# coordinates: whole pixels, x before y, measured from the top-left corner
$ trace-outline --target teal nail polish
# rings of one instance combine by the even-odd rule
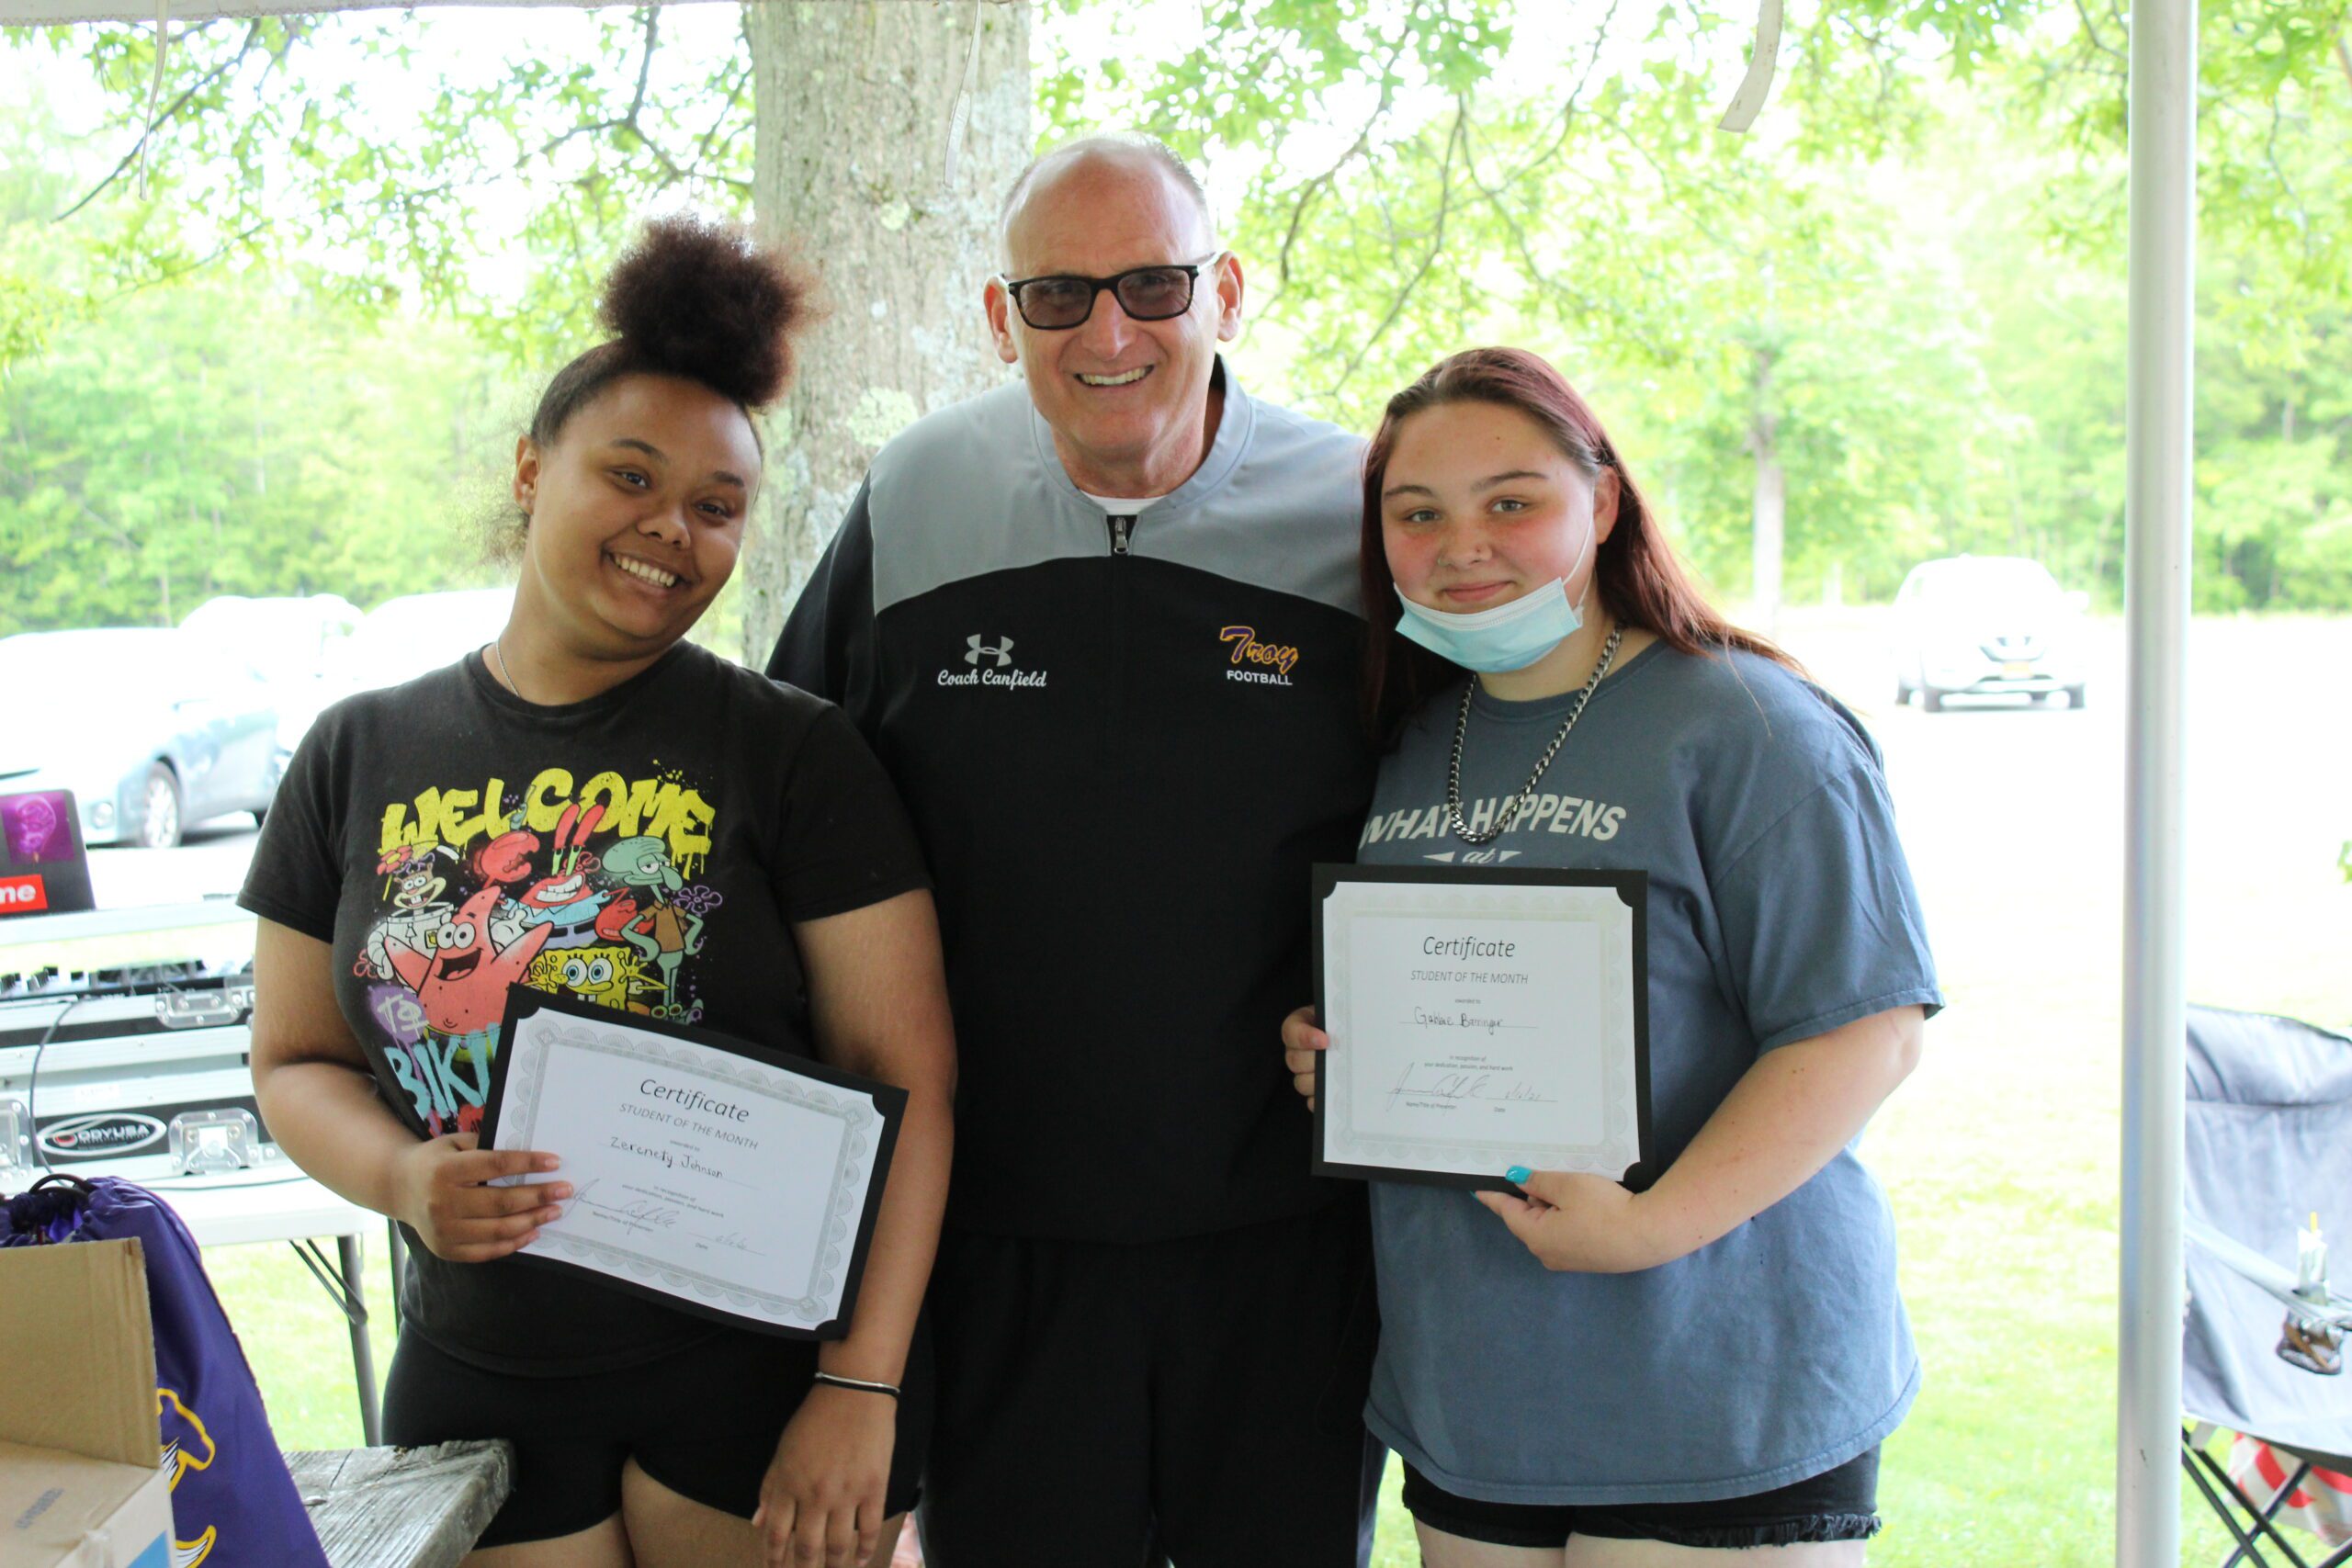
[[[1505,1179],[1516,1185],[1522,1185],[1529,1180],[1532,1173],[1527,1167],[1515,1165],[1504,1172]]]

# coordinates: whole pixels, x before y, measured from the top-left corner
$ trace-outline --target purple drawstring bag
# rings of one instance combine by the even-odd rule
[[[0,1247],[136,1238],[142,1244],[154,1336],[161,1461],[171,1476],[175,1566],[186,1568],[330,1568],[270,1428],[258,1389],[233,1330],[203,1269],[198,1248],[179,1218],[160,1197],[126,1180],[51,1179],[0,1206]]]

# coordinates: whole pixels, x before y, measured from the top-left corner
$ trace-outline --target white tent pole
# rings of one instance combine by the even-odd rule
[[[2126,908],[2116,1560],[2120,1568],[2178,1568],[2180,1558],[2181,1226],[2185,1042],[2185,678],[2190,572],[2197,49],[2195,0],[2134,0],[2130,51],[2130,257],[2127,423],[2126,595],[2129,682],[2127,730]]]

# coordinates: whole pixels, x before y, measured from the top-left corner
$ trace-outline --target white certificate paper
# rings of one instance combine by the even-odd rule
[[[482,1146],[541,1150],[557,1155],[575,1195],[519,1256],[585,1270],[675,1306],[774,1333],[826,1338],[845,1336],[905,1100],[905,1091],[805,1061],[514,987],[510,993],[483,1128]]]
[[[1649,1119],[1644,874],[1457,868],[1317,866],[1316,880],[1319,1013],[1333,1043],[1318,1062],[1316,1113],[1317,1173],[1508,1190],[1502,1173],[1512,1166],[1593,1173],[1643,1186]]]

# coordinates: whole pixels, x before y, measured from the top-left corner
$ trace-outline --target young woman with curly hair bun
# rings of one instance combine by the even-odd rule
[[[915,1490],[930,1415],[928,1356],[918,1321],[946,1190],[954,1059],[933,905],[920,852],[886,775],[838,709],[683,640],[732,573],[765,462],[752,415],[783,390],[806,290],[777,255],[732,228],[682,217],[652,223],[608,277],[602,316],[613,335],[555,375],[516,453],[512,491],[523,516],[513,615],[457,665],[339,704],[314,727],[292,762],[240,900],[259,917],[252,1061],[262,1114],[289,1156],[329,1188],[399,1221],[413,1246],[384,1423],[394,1443],[503,1438],[516,1449],[514,1488],[469,1562],[493,1568],[886,1562]],[[850,1334],[822,1346],[741,1330],[513,1257],[572,1199],[555,1151],[484,1151],[477,1143],[506,988],[513,982],[823,1060],[908,1089],[910,1102]]]

